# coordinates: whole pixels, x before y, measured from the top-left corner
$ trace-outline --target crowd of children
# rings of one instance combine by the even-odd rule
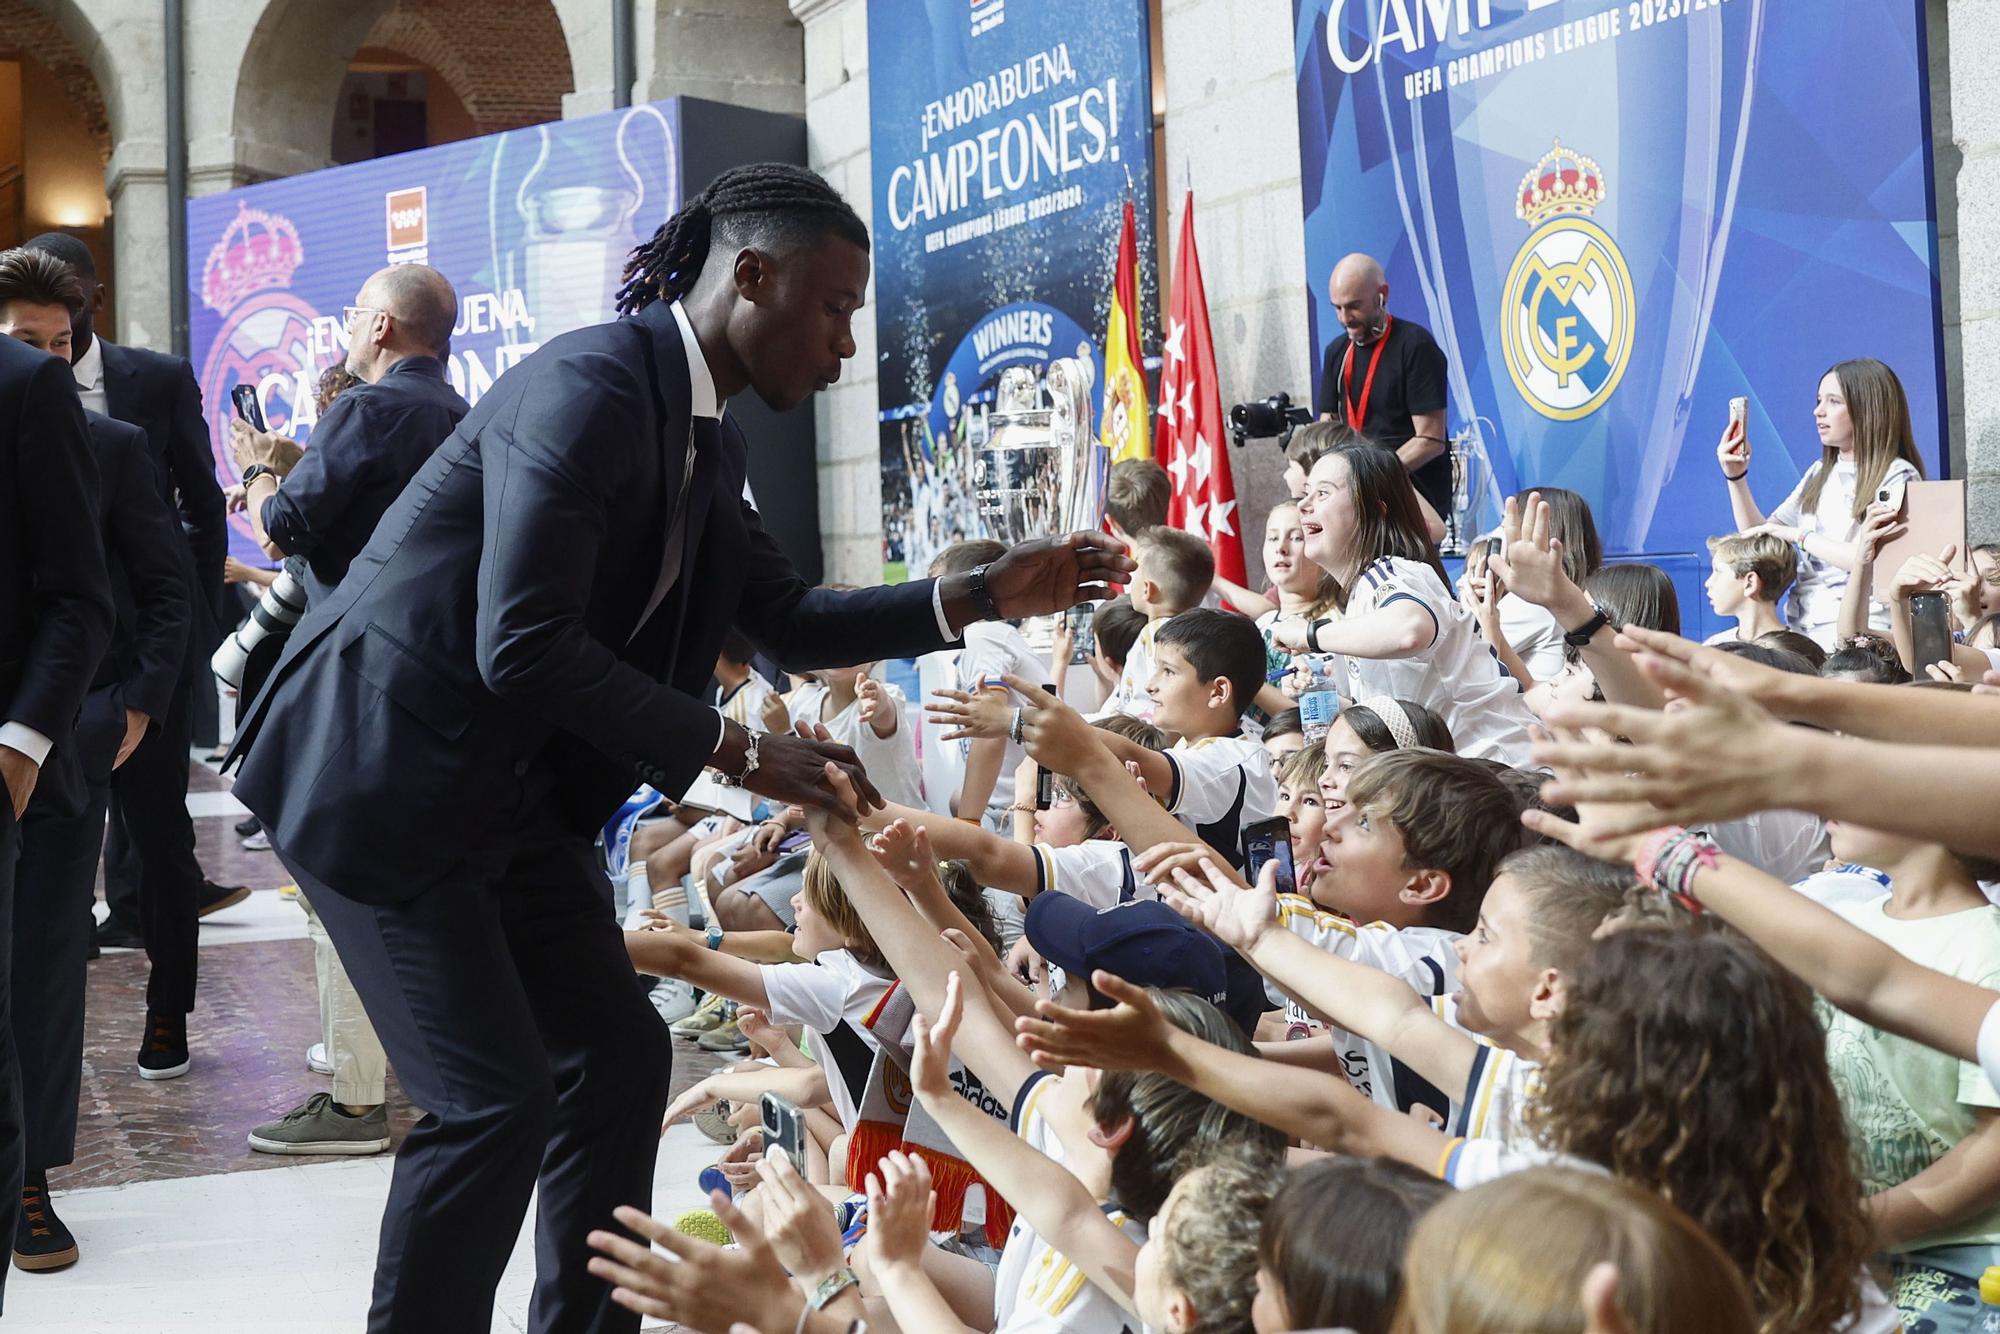
[[[1878,578],[1874,561],[1905,525],[1894,493],[1921,472],[1900,384],[1879,362],[1850,361],[1827,372],[1814,405],[1823,456],[1771,512],[1760,510],[1745,430],[1733,422],[1716,452],[1737,531],[1711,540],[1707,599],[1729,628],[1692,644],[1670,579],[1655,566],[1607,560],[1587,503],[1557,487],[1517,494],[1454,581],[1436,553],[1437,526],[1394,455],[1328,423],[1298,430],[1287,457],[1293,497],[1266,516],[1262,589],[1219,581],[1206,543],[1164,524],[1171,479],[1146,461],[1113,469],[1107,524],[1137,562],[1126,593],[1056,627],[972,626],[920,709],[866,665],[775,685],[740,642],[717,663],[718,707],[753,728],[802,728],[852,745],[884,801],[865,801],[830,767],[845,813],[743,807],[744,793],[638,794],[605,835],[632,959],[677,1035],[745,1058],[688,1089],[669,1110],[718,1141],[710,1208],[667,1222],[630,1208],[590,1240],[619,1303],[700,1330],[1222,1334],[1229,1331],[1956,1334],[2000,1321],[2000,761],[2000,548],[1937,546]],[[1945,592],[1955,632],[1947,658],[1918,662],[1910,597]],[[983,539],[943,550],[931,573],[969,571],[1001,554]],[[918,763],[925,722],[954,765]]]

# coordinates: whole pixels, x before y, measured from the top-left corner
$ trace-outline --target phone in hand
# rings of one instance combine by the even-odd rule
[[[782,1152],[790,1158],[795,1169],[803,1178],[806,1168],[805,1137],[806,1133],[802,1111],[795,1103],[779,1094],[766,1092],[760,1097],[760,1113],[765,1143],[765,1153]]]
[[[1729,419],[1731,424],[1735,426],[1744,426],[1747,422],[1747,410],[1748,402],[1747,397],[1739,396],[1729,399]]]
[[[1903,514],[1906,502],[1908,477],[1903,474],[1886,479],[1876,493],[1875,498],[1876,503],[1882,504],[1899,516]]]
[[[261,432],[269,430],[254,387],[248,384],[239,383],[232,386],[231,397],[236,415],[254,429]]]
[[[1296,875],[1288,818],[1280,816],[1258,822],[1246,827],[1243,832],[1247,877],[1252,884],[1256,883],[1266,863],[1275,861],[1277,865],[1277,893],[1282,894],[1296,893]]]
[[[1945,593],[1933,590],[1911,594],[1910,601],[1913,638],[1912,674],[1919,681],[1929,680],[1927,668],[1934,663],[1949,662],[1952,656],[1952,641],[1948,600]]]
[[[1056,776],[1051,770],[1037,766],[1037,774],[1035,804],[1037,810],[1048,810],[1053,806],[1055,791],[1054,781]],[[1042,688],[1051,696],[1057,696],[1056,687],[1052,684],[1045,684]]]

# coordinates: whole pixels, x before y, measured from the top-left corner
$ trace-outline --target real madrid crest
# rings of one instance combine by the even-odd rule
[[[1517,390],[1534,410],[1554,420],[1578,420],[1601,408],[1615,390],[1630,359],[1634,341],[1635,303],[1630,273],[1615,242],[1590,216],[1607,196],[1604,178],[1596,163],[1557,143],[1523,179],[1515,214],[1534,229],[1511,266],[1501,300],[1502,340],[1509,373]]]

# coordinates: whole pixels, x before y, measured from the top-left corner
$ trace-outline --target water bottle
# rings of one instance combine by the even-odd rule
[[[1974,1327],[1978,1334],[2000,1334],[2000,1266],[1989,1266],[1984,1270],[1978,1285],[1981,1304],[1981,1309],[1977,1323]]]
[[[1326,737],[1338,712],[1339,700],[1334,677],[1332,659],[1313,657],[1310,661],[1311,679],[1299,698],[1301,728],[1307,745],[1318,743]]]

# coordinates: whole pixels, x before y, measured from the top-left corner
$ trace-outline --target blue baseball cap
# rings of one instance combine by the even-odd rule
[[[1229,964],[1230,950],[1156,900],[1133,900],[1099,910],[1065,893],[1049,891],[1036,896],[1028,907],[1024,931],[1031,945],[1044,959],[1087,984],[1093,970],[1103,970],[1137,986],[1188,991],[1213,1003],[1250,1034],[1266,1004],[1261,976],[1238,957],[1236,969]],[[1090,990],[1093,1005],[1108,1004],[1094,989]]]

